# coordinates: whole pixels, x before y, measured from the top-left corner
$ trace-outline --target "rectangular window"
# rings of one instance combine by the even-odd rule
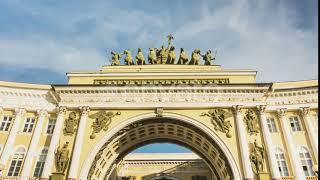
[[[48,125],[46,133],[49,134],[53,134],[53,133],[55,126],[56,120],[54,119],[49,119]]]
[[[9,131],[10,126],[12,122],[12,117],[10,116],[4,116],[2,122],[1,121],[0,131]]]
[[[274,118],[267,118],[267,122],[268,128],[270,133],[277,132],[277,129],[275,123]]]
[[[289,117],[290,125],[292,129],[292,131],[302,131],[299,121],[298,117],[296,116],[292,116],[294,117]]]
[[[32,132],[33,128],[35,124],[35,118],[27,118],[24,126],[23,132],[28,132],[28,133]]]

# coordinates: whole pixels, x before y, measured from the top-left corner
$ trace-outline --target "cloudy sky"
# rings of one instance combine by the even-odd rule
[[[149,47],[159,47],[166,42],[166,35],[172,33],[175,37],[173,44],[178,48],[184,47],[190,55],[192,49],[199,48],[203,52],[209,49],[218,51],[216,63],[225,68],[254,69],[258,71],[258,82],[268,82],[313,79],[317,79],[318,73],[317,65],[318,31],[318,0],[212,0],[208,1],[192,0],[141,0],[137,1],[111,0],[98,1],[72,0],[63,1],[51,0],[40,1],[36,0],[0,0],[0,80],[36,83],[66,83],[65,73],[70,71],[87,70],[98,70],[102,65],[109,64],[110,54],[105,53],[114,50],[119,52],[129,48],[135,56],[138,47],[142,47],[146,58]],[[139,149],[135,152],[188,152],[188,150],[168,144],[162,145],[156,144]]]
[[[209,49],[218,50],[216,63],[225,68],[254,69],[258,71],[258,82],[267,82],[312,79],[317,79],[318,73],[317,65],[318,31],[318,0],[211,0],[206,1],[176,0],[150,0],[128,1],[120,0],[88,1],[70,0],[66,1],[48,0],[44,1],[32,0],[0,0],[0,80],[40,83],[66,83],[65,72],[77,70],[98,70],[103,64],[109,64],[110,54],[105,52],[113,50],[121,52],[125,49],[130,49],[135,56],[138,47],[143,48],[146,57],[149,47],[159,47],[166,42],[166,35],[172,33],[175,37],[173,44],[178,48],[184,47],[190,56],[192,49],[199,48],[204,52]]]

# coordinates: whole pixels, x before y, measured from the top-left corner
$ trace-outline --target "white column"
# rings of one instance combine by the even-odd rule
[[[60,134],[63,128],[64,116],[66,112],[66,107],[59,107],[58,110],[58,114],[55,126],[51,139],[47,155],[46,160],[43,171],[41,177],[41,179],[49,179],[49,175],[51,174],[52,168],[54,161],[54,156],[55,150],[59,142]]]
[[[316,157],[317,161],[316,165],[318,162],[318,141],[317,136],[314,130],[314,126],[311,121],[313,120],[310,117],[310,108],[308,107],[301,107],[300,110],[302,117],[305,123],[307,132],[309,137],[314,154]]]
[[[244,125],[243,117],[241,113],[241,106],[237,105],[238,106],[233,106],[234,113],[235,117],[235,121],[236,123],[239,142],[240,148],[241,158],[243,167],[244,175],[244,179],[247,180],[253,180],[254,178],[253,170],[252,169],[250,160],[249,155],[249,151],[247,139],[246,134],[245,123]]]
[[[36,155],[37,150],[37,146],[39,142],[42,130],[43,130],[43,125],[45,121],[48,114],[46,110],[39,110],[37,112],[38,114],[38,118],[35,130],[34,131],[30,144],[28,151],[26,155],[25,162],[24,162],[21,174],[21,180],[24,179],[28,180],[30,176],[30,173],[32,165],[34,158],[37,154]]]
[[[273,180],[280,180],[281,178],[276,159],[274,146],[272,142],[272,138],[267,125],[267,121],[265,112],[266,106],[258,106],[259,116],[260,114],[260,119],[262,130],[264,141],[266,144],[266,150],[270,165],[271,172],[271,176]]]
[[[284,136],[285,142],[287,146],[288,152],[290,159],[292,169],[293,167],[293,172],[296,180],[302,180],[306,179],[306,178],[303,171],[302,172],[302,167],[301,162],[299,158],[299,153],[295,145],[294,144],[289,124],[288,123],[288,119],[287,121],[286,114],[287,110],[284,108],[282,109],[280,109],[276,112],[278,112],[279,119]]]
[[[80,108],[81,110],[81,116],[77,131],[77,133],[74,146],[72,155],[70,168],[69,170],[68,179],[78,179],[78,171],[80,158],[83,141],[84,134],[87,121],[88,114],[90,110],[89,107],[85,106]]]
[[[6,167],[7,161],[12,153],[13,153],[14,148],[14,144],[20,125],[21,122],[24,122],[23,119],[26,112],[26,110],[22,108],[18,108],[16,109],[15,110],[15,117],[9,134],[5,145],[0,159],[0,166],[4,168],[4,169],[8,167]]]

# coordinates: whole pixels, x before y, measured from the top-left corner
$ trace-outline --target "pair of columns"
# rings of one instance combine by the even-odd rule
[[[81,115],[76,135],[75,143],[72,154],[70,167],[68,175],[68,179],[77,179],[78,175],[79,164],[81,152],[85,130],[88,114],[90,110],[89,107],[85,106],[80,108],[81,112]],[[49,179],[49,175],[51,174],[53,163],[54,165],[54,155],[56,148],[58,145],[60,137],[60,132],[62,132],[63,124],[64,120],[64,116],[66,112],[66,107],[59,107],[59,111],[58,114],[54,131],[52,136],[47,155],[46,160],[43,171],[41,177],[43,179]]]
[[[239,140],[241,157],[243,167],[244,175],[244,179],[248,180],[250,179],[254,179],[254,177],[249,157],[249,153],[248,142],[247,142],[245,126],[241,112],[241,106],[232,106],[235,113],[235,119],[237,126],[237,131]],[[286,142],[291,164],[293,168],[295,179],[306,179],[302,168],[298,153],[294,145],[293,139],[291,133],[289,124],[287,122],[286,113],[286,109],[279,109],[277,112],[283,132],[284,136]],[[268,128],[265,111],[266,106],[258,106],[258,108],[263,136],[264,141],[266,145],[266,150],[268,158],[270,162],[271,175],[272,179],[281,179],[281,176],[278,167],[277,161],[275,155],[275,149],[272,140],[271,135]],[[304,120],[314,153],[318,154],[318,145],[315,132],[313,131],[312,126],[311,120],[309,116],[309,108],[301,108],[302,116]]]

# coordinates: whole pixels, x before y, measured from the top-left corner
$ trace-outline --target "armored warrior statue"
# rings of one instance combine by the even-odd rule
[[[251,147],[252,145],[252,149],[249,157],[251,161],[252,165],[253,163],[254,170],[256,173],[263,172],[264,168],[264,148],[262,145],[261,147],[257,145],[257,143],[255,139],[253,146],[252,144]]]
[[[190,63],[189,61],[189,65],[198,65],[200,60],[201,55],[200,54],[200,50],[199,49],[195,49],[192,53]]]
[[[142,49],[140,48],[138,48],[138,52],[136,58],[136,64],[139,65],[145,65],[145,62],[144,57],[142,51]]]
[[[188,58],[186,53],[184,49],[182,48],[181,47],[179,59],[177,63],[178,64],[186,64],[188,62]]]
[[[124,53],[126,56],[124,60],[126,66],[127,65],[134,65],[134,64],[130,50],[125,50]]]
[[[171,46],[168,54],[168,58],[166,64],[174,64],[176,57],[175,51],[175,47],[173,46]]]
[[[114,66],[120,65],[120,58],[121,58],[123,54],[121,53],[117,53],[114,51],[111,52],[112,56],[112,61],[111,65]]]
[[[215,60],[215,57],[212,57],[211,52],[211,50],[208,50],[205,55],[200,55],[202,56],[204,61],[204,65],[212,65],[213,64],[212,61]]]
[[[156,49],[154,48],[149,48],[148,61],[150,64],[157,64],[157,62]]]
[[[55,159],[56,171],[62,173],[66,170],[69,160],[69,153],[68,146],[69,142],[66,142],[60,150],[60,145],[57,149],[55,153]]]
[[[161,60],[159,61],[161,62],[158,61],[158,64],[165,64],[167,60],[168,56],[168,51],[165,47],[164,49],[164,46],[161,46],[161,48],[159,52],[159,56],[158,60]]]

